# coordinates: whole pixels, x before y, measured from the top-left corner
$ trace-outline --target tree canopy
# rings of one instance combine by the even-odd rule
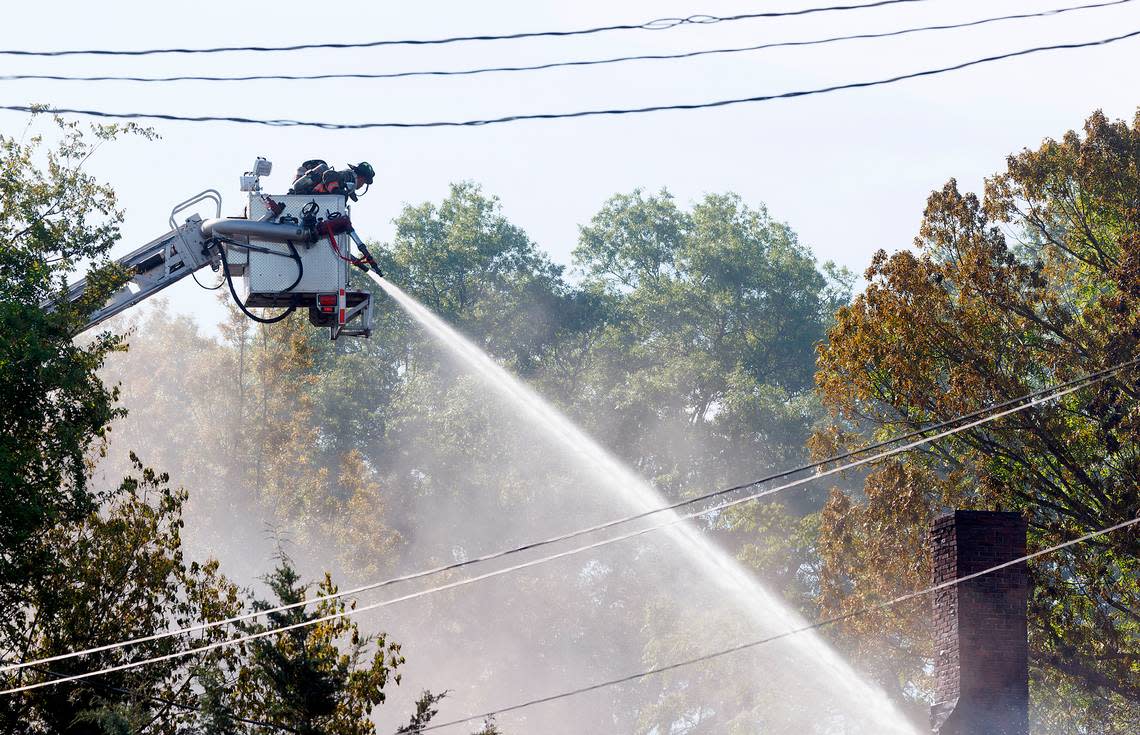
[[[233,308],[216,339],[161,306],[131,316],[91,339],[73,340],[82,319],[124,277],[106,258],[119,222],[113,192],[81,170],[95,144],[68,125],[57,150],[1,137],[4,200],[0,231],[0,599],[21,613],[0,623],[0,646],[21,661],[250,610],[302,602],[400,571],[444,564],[612,517],[615,500],[590,486],[561,449],[539,436],[377,290],[373,339],[333,342],[298,319],[254,327]],[[1011,156],[979,198],[951,182],[930,196],[913,250],[875,254],[856,297],[850,273],[816,259],[788,224],[730,192],[680,204],[668,191],[616,193],[580,230],[572,264],[559,267],[476,183],[456,183],[441,201],[408,205],[397,218],[394,238],[373,248],[388,277],[526,380],[673,500],[735,484],[843,447],[894,435],[1134,359],[1140,334],[1140,126],[1093,115],[1082,130]],[[591,680],[692,656],[704,641],[743,635],[741,626],[672,575],[668,550],[639,541],[396,608],[398,637],[340,618],[199,656],[0,700],[0,721],[13,732],[256,732],[267,727],[310,735],[424,731],[443,707],[483,708],[482,691],[551,691],[588,672]],[[1028,516],[1031,548],[1039,548],[1132,518],[1140,511],[1136,370],[941,442],[823,488],[710,516],[701,528],[809,617],[843,613],[929,584],[928,525],[945,508],[1015,509]],[[1034,717],[1039,732],[1134,732],[1140,725],[1140,535],[1124,532],[1068,549],[1031,566]],[[820,709],[780,695],[782,680],[758,694],[746,671],[709,665],[594,693],[598,706],[551,703],[552,719],[578,731],[756,732],[782,716],[807,728]],[[835,632],[836,642],[922,721],[929,689],[930,632],[925,602],[852,618]],[[351,611],[351,600],[324,600],[226,629],[60,663],[59,670],[0,673],[0,683],[31,681]],[[396,718],[378,708],[416,665],[449,673]],[[92,287],[79,303],[43,310],[80,264]],[[253,519],[265,520],[302,550],[263,572],[273,549]],[[166,390],[189,373],[201,380],[200,394]],[[258,596],[225,574],[264,584]],[[109,141],[123,130],[96,128],[95,139]],[[209,557],[236,544],[225,567]],[[177,425],[177,443],[153,429]],[[187,457],[185,445],[220,448]]]
[[[1137,352],[1140,281],[1140,123],[1111,122],[1098,112],[1078,131],[1009,157],[1006,170],[987,180],[984,200],[961,191],[953,180],[930,196],[914,250],[877,254],[866,272],[866,290],[839,313],[820,354],[817,380],[821,397],[840,420],[839,432],[819,437],[824,449],[845,431],[870,430],[887,437],[1129,361]],[[1135,370],[1125,370],[1100,384],[972,430],[874,470],[860,499],[836,492],[825,512],[821,545],[825,566],[825,610],[842,611],[895,589],[921,585],[930,576],[925,544],[917,543],[933,515],[946,507],[1021,511],[1029,520],[1030,548],[1040,548],[1136,517],[1140,510],[1140,443]],[[1101,732],[1134,732],[1140,697],[1140,534],[1126,531],[1068,548],[1032,566],[1031,642],[1041,717],[1048,720],[1051,708],[1072,708],[1073,722],[1097,722]],[[899,681],[919,676],[928,647],[923,626],[915,627],[911,616],[904,670],[882,673]],[[1051,692],[1055,686],[1086,693],[1058,699]],[[887,636],[893,622],[886,615],[872,628]],[[864,638],[862,646],[871,649],[883,638]]]
[[[83,164],[97,147],[73,124],[59,123],[62,140],[57,148],[45,151],[41,137],[35,136],[26,142],[0,135],[0,266],[0,395],[0,546],[0,601],[11,601],[11,595],[45,552],[37,538],[55,523],[82,519],[95,507],[87,486],[87,452],[101,448],[106,427],[119,413],[116,390],[100,382],[94,373],[122,340],[107,332],[82,345],[72,341],[86,314],[108,297],[122,276],[106,257],[118,236],[117,225],[121,218],[113,191],[83,171]],[[82,261],[93,261],[87,272],[90,287],[81,301],[46,312],[41,304],[59,298],[66,286],[66,274]],[[121,131],[113,126],[94,129],[97,141],[111,140]]]

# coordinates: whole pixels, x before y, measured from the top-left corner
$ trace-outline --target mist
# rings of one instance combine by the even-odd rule
[[[378,293],[377,329],[371,341],[332,343],[298,318],[273,326],[251,325],[236,315],[220,327],[221,339],[203,337],[192,319],[174,316],[159,302],[110,325],[129,334],[130,349],[107,364],[105,380],[120,384],[128,416],[113,427],[110,453],[97,468],[102,483],[121,479],[129,450],[191,492],[182,543],[191,559],[218,558],[227,576],[259,595],[275,554],[282,550],[314,582],[328,570],[342,589],[465,559],[642,511],[572,445],[545,430]],[[764,595],[794,594],[785,604],[758,609],[668,531],[659,531],[357,616],[363,629],[386,632],[403,646],[402,681],[374,715],[379,733],[391,732],[406,720],[421,690],[447,691],[437,721],[457,719],[680,661],[781,632],[812,612],[810,566],[785,534],[758,536],[745,522],[754,513],[793,520],[818,507],[820,487],[785,498],[687,523],[701,541],[752,560],[744,574],[770,586]],[[449,315],[473,338],[670,500],[708,491],[797,463],[819,408],[793,380],[735,386],[731,374],[715,400],[700,401],[663,385],[646,385],[645,354],[598,347],[620,321],[609,316],[583,326],[565,322],[589,301],[613,302],[613,294],[588,297],[560,288],[533,298],[533,283],[506,287],[493,279],[488,291],[508,294],[513,312],[467,305]],[[506,733],[673,732],[869,733],[910,731],[886,698],[816,643],[806,647],[794,637],[683,668],[502,715],[496,720]],[[358,596],[366,605],[495,568],[481,566]],[[604,538],[604,532],[504,559],[503,567]],[[619,529],[624,533],[662,521],[647,519]],[[381,251],[398,259],[398,241]],[[446,731],[470,732],[476,721]],[[772,365],[794,357],[772,353]]]
[[[561,445],[542,433],[451,358],[425,346],[426,377],[400,398],[415,409],[394,416],[389,437],[401,450],[380,459],[384,508],[353,507],[362,517],[325,519],[361,534],[370,521],[382,520],[380,538],[345,537],[281,514],[276,491],[246,480],[254,470],[230,452],[224,427],[238,388],[225,347],[194,334],[193,325],[160,309],[135,318],[130,350],[108,366],[107,380],[120,382],[129,416],[113,428],[112,453],[99,467],[107,482],[123,476],[127,448],[191,491],[183,540],[190,558],[218,558],[230,578],[263,594],[259,581],[280,546],[312,580],[328,570],[344,588],[378,580],[343,562],[359,547],[377,549],[366,568],[383,578],[464,559],[609,520],[632,510]],[[422,689],[449,690],[439,719],[465,716],[711,652],[772,633],[751,623],[730,592],[703,574],[664,533],[657,532],[458,589],[399,604],[359,617],[364,630],[385,630],[405,647],[403,682],[376,715],[380,732],[395,730]],[[847,712],[809,664],[795,659],[787,645],[773,645],[665,675],[583,695],[499,718],[507,732],[653,731],[655,722],[685,721],[695,726],[730,710],[744,732],[880,732],[847,702]],[[685,447],[685,439],[662,423],[648,439],[661,446]],[[619,418],[591,417],[604,433],[619,431]],[[418,589],[409,584],[383,593],[391,597]],[[450,576],[426,580],[419,588],[455,579]],[[362,604],[385,598],[376,593],[360,596]],[[547,552],[542,550],[517,558],[523,561]],[[622,531],[657,522],[651,518]]]

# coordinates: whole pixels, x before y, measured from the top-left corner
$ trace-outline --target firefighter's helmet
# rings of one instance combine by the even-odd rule
[[[374,168],[367,162],[362,162],[354,166],[350,164],[348,166],[365,184],[370,185],[373,183],[375,176]]]

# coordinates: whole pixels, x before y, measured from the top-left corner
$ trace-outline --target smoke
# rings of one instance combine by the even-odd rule
[[[105,488],[117,485],[130,469],[128,454],[133,451],[144,464],[169,475],[171,484],[191,491],[184,511],[186,525],[181,538],[188,559],[222,559],[226,575],[243,586],[257,587],[280,541],[288,546],[289,530],[281,525],[257,489],[244,479],[243,457],[235,454],[235,437],[243,430],[236,409],[239,376],[232,351],[218,341],[200,334],[197,323],[189,316],[173,314],[161,298],[107,323],[106,330],[128,334],[129,351],[111,356],[101,374],[105,383],[119,386],[121,403],[129,413],[111,426],[109,453],[96,466],[95,482]]]
[[[314,579],[327,568],[344,587],[458,560],[621,516],[631,510],[574,447],[544,432],[448,352],[416,339],[405,358],[389,356],[385,367],[350,354],[354,380],[381,379],[364,371],[397,370],[400,386],[386,399],[379,438],[361,443],[358,481],[338,477],[343,451],[329,459],[302,443],[323,443],[297,429],[290,440],[266,448],[264,430],[248,403],[257,401],[266,366],[251,360],[242,366],[235,343],[202,337],[192,320],[173,316],[160,305],[130,318],[131,350],[110,362],[104,378],[121,384],[129,416],[113,428],[112,453],[98,468],[105,482],[118,481],[128,448],[190,491],[184,540],[189,558],[220,558],[224,572],[241,584],[256,587],[281,537],[301,570]],[[790,626],[783,614],[759,622],[728,585],[665,533],[657,532],[567,558],[383,609],[359,619],[364,630],[384,630],[404,646],[403,682],[375,714],[379,732],[391,732],[404,721],[421,689],[449,690],[438,719],[462,717],[708,653]],[[784,642],[502,716],[499,721],[507,733],[645,732],[842,733],[906,731],[894,715],[869,706],[875,696],[836,660],[805,659],[807,649]],[[711,477],[747,477],[759,465],[783,461],[780,449],[734,466],[721,446],[703,442],[666,421],[653,422],[637,437],[629,437],[626,416],[586,414],[592,433],[624,446],[708,464],[684,476],[670,476],[663,463],[644,468],[679,490]],[[271,463],[303,449],[306,453],[288,488],[267,482]],[[439,577],[362,596],[364,604],[455,578]],[[316,363],[298,395],[336,382],[328,367]],[[372,357],[390,348],[379,336]],[[354,401],[346,398],[338,411],[355,412]],[[245,349],[261,349],[256,332]],[[337,500],[308,497],[326,492]],[[868,692],[862,703],[851,693]]]

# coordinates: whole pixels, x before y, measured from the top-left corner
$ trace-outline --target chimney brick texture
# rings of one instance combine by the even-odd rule
[[[930,712],[935,735],[1028,735],[1028,651],[1027,628],[1028,577],[1025,562],[934,593],[933,610],[935,629],[935,703]],[[1018,513],[974,511],[957,511],[937,519],[932,525],[933,581],[936,585],[1025,556],[1027,521]]]

